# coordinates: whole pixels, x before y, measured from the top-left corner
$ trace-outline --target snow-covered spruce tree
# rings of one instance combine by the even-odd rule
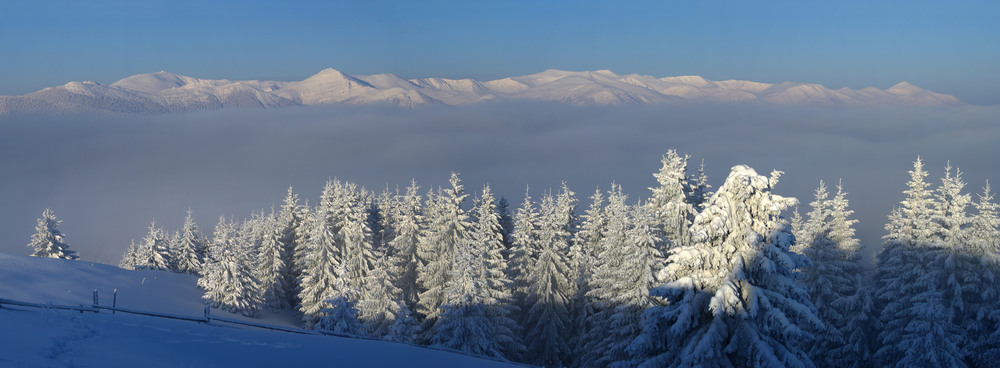
[[[417,272],[421,263],[417,253],[422,220],[419,188],[414,180],[400,199],[398,195],[390,215],[394,224],[394,235],[388,245],[391,250],[393,271],[391,276],[400,290],[400,297],[411,311],[416,307],[419,290],[417,282]]]
[[[356,295],[356,290],[351,290],[342,277],[337,279],[335,287],[331,288],[334,292],[319,303],[320,308],[318,320],[315,325],[311,326],[315,329],[342,335],[366,337],[365,327],[358,319],[358,311],[355,306]],[[337,273],[342,276],[346,276],[346,270],[343,265],[339,265]]]
[[[533,264],[537,256],[534,252],[538,247],[538,232],[539,214],[532,199],[526,189],[525,197],[521,206],[517,211],[514,217],[514,228],[511,236],[512,242],[507,267],[507,277],[512,283],[511,297],[517,311],[513,317],[520,322],[524,320],[523,312],[527,310],[525,306],[528,284],[527,276],[529,267]]]
[[[656,226],[662,233],[668,248],[674,245],[687,243],[687,232],[697,212],[696,208],[690,201],[688,197],[690,191],[687,187],[690,185],[686,170],[689,156],[679,156],[675,150],[671,149],[662,157],[662,166],[659,172],[653,174],[660,186],[649,188],[652,194],[648,202],[651,212],[656,218]]]
[[[312,243],[310,236],[316,225],[319,219],[310,207],[307,199],[300,209],[299,214],[300,222],[294,231],[294,246],[291,253],[290,277],[292,279],[290,284],[296,292],[295,299],[295,304],[300,304],[301,301],[298,295],[298,291],[302,289],[300,282],[304,276],[304,271],[306,267],[306,261],[311,250],[309,248]]]
[[[298,196],[293,192],[293,188],[289,187],[281,209],[277,216],[275,229],[280,250],[280,258],[283,264],[280,273],[284,279],[281,283],[282,291],[275,290],[275,295],[284,296],[280,304],[282,308],[291,307],[296,304],[296,295],[295,290],[296,278],[301,275],[296,275],[294,271],[294,252],[297,246],[297,239],[296,234],[303,225],[302,209],[298,202]]]
[[[213,307],[247,316],[257,316],[260,311],[261,301],[259,291],[258,281],[254,278],[246,245],[240,244],[241,240],[239,225],[220,216],[220,221],[216,226],[210,251],[211,261],[204,265],[202,276],[198,281],[198,286],[205,290],[202,300]]]
[[[48,208],[43,211],[42,217],[37,220],[36,233],[32,236],[28,246],[34,250],[32,256],[38,257],[68,259],[79,259],[75,251],[69,249],[69,245],[65,241],[65,236],[56,227],[62,222],[56,219],[54,212]]]
[[[132,240],[129,247],[123,255],[119,265],[120,268],[128,270],[136,270],[138,248],[134,240]]]
[[[995,201],[988,181],[974,204],[977,211],[970,226],[968,234],[970,245],[970,251],[980,255],[980,261],[983,268],[989,270],[990,275],[996,278],[1000,273],[1000,217],[997,205]],[[992,306],[984,311],[988,319],[985,327],[987,331],[993,331],[984,338],[978,336],[973,338],[981,339],[984,343],[976,353],[973,362],[977,365],[981,362],[997,361],[1000,357],[1000,302],[994,302]],[[984,301],[1000,299],[1000,293],[995,286],[982,292]]]
[[[951,168],[949,164],[936,194],[935,209],[932,219],[938,226],[937,230],[940,234],[940,247],[934,250],[935,256],[930,265],[937,275],[935,283],[939,288],[944,306],[953,317],[953,322],[960,330],[962,335],[958,347],[972,365],[977,363],[989,365],[981,359],[992,325],[988,318],[990,311],[997,309],[998,301],[994,269],[987,260],[990,256],[980,246],[972,244],[972,226],[973,218],[968,213],[968,208],[972,203],[971,195],[961,193],[966,183],[961,179],[961,170],[956,170],[955,175],[951,175]]]
[[[260,283],[263,307],[276,311],[290,306],[288,293],[290,288],[287,283],[288,259],[288,253],[282,238],[288,234],[283,234],[284,225],[279,222],[278,214],[272,213],[259,223],[263,231],[259,249],[257,253],[256,276]]]
[[[565,199],[560,204],[551,193],[546,193],[541,200],[537,229],[538,238],[531,253],[536,256],[532,263],[528,265],[526,278],[527,286],[524,307],[525,344],[527,348],[527,361],[541,366],[554,367],[563,366],[565,361],[569,360],[570,348],[567,344],[566,334],[571,322],[569,303],[574,291],[572,281],[567,277],[571,273],[566,255],[569,249],[572,233],[574,200],[571,192],[564,186]]]
[[[606,221],[603,212],[604,200],[603,194],[598,187],[590,198],[591,202],[589,207],[581,218],[581,222],[573,238],[573,243],[570,249],[569,258],[571,272],[569,278],[575,285],[574,293],[571,297],[570,305],[571,321],[567,331],[567,341],[571,349],[570,360],[566,362],[568,366],[582,366],[581,358],[586,355],[586,346],[590,325],[588,320],[594,312],[591,297],[587,295],[590,290],[590,281],[596,261],[594,255],[598,251],[602,238],[602,230]]]
[[[662,266],[662,255],[658,248],[659,233],[655,226],[655,218],[641,202],[632,208],[626,204],[627,197],[621,191],[621,186],[614,185],[608,195],[608,204],[605,210],[607,221],[590,286],[589,296],[593,299],[595,313],[590,318],[591,330],[583,366],[600,366],[624,367],[635,366],[626,349],[642,328],[641,320],[643,312],[653,304],[648,292],[655,286],[654,271]]]
[[[161,228],[156,227],[155,221],[151,222],[146,236],[142,241],[142,247],[149,252],[145,254],[149,258],[143,260],[144,269],[161,270],[171,270],[171,264],[169,243],[164,230]]]
[[[774,171],[770,178],[758,174],[749,167],[740,165],[732,168],[730,175],[696,218],[691,229],[692,244],[672,249],[666,266],[658,275],[665,282],[650,293],[667,302],[646,311],[643,332],[629,348],[634,357],[645,359],[643,367],[743,366],[786,367],[808,367],[813,365],[805,351],[801,350],[799,342],[811,338],[807,330],[822,327],[805,289],[794,282],[793,270],[808,265],[807,259],[788,250],[794,239],[781,212],[796,202],[794,198],[785,198],[771,193],[780,173]]]
[[[874,296],[874,288],[866,272],[855,277],[858,288],[850,298],[843,302],[849,306],[853,314],[847,315],[847,325],[840,330],[844,343],[830,350],[827,356],[833,356],[835,367],[850,368],[872,368],[878,366],[875,357],[878,320],[878,313]]]
[[[798,280],[807,290],[825,326],[807,348],[810,357],[817,366],[828,367],[859,366],[871,362],[852,362],[851,360],[865,357],[856,355],[843,356],[841,346],[850,343],[846,340],[852,332],[848,326],[853,318],[867,319],[871,316],[863,314],[864,303],[859,298],[858,292],[863,289],[858,276],[865,273],[860,252],[860,243],[854,236],[853,225],[858,221],[849,218],[853,211],[848,209],[848,201],[842,186],[838,184],[834,199],[828,199],[825,185],[821,182],[815,193],[815,200],[810,203],[811,209],[802,227],[801,236],[797,236],[798,244],[795,250],[811,260],[812,265],[801,269],[801,276]]]
[[[425,316],[421,326],[425,332],[424,338],[429,340],[435,324],[443,311],[442,307],[445,303],[445,286],[454,275],[451,271],[455,256],[455,247],[462,241],[468,239],[468,216],[461,207],[467,195],[457,173],[452,173],[450,180],[451,187],[447,189],[439,189],[439,193],[433,196],[429,194],[426,210],[426,228],[419,239],[418,254],[422,261],[422,267],[418,269],[418,282],[422,291],[418,297],[418,312]]]
[[[953,298],[945,296],[939,288],[948,283],[942,278],[946,272],[943,266],[938,266],[947,256],[953,246],[948,244],[945,239],[946,226],[942,222],[944,208],[952,205],[937,203],[925,179],[928,173],[923,170],[923,164],[918,157],[910,174],[910,179],[904,192],[907,197],[901,202],[902,207],[893,211],[886,226],[889,234],[885,236],[882,250],[878,255],[878,269],[877,274],[881,329],[878,340],[882,343],[875,356],[883,366],[894,366],[925,353],[912,350],[911,342],[907,342],[907,328],[924,315],[912,307],[919,303],[926,306],[927,301],[913,299],[928,292],[939,293],[934,300],[945,304],[941,306],[952,319],[941,322],[946,330],[951,331],[960,328],[954,323],[955,314],[948,304]],[[961,347],[961,341],[942,342],[937,354],[947,355],[957,352],[945,347],[953,344]],[[950,338],[965,339],[964,334],[944,334]],[[964,359],[967,352],[960,347],[958,359]]]
[[[351,289],[360,290],[364,287],[365,280],[376,258],[375,252],[373,248],[373,235],[371,230],[368,226],[368,220],[367,205],[370,201],[364,189],[360,189],[353,183],[348,183],[342,187],[343,194],[337,197],[342,198],[341,209],[343,207],[340,230],[335,238],[342,242],[341,253],[346,270],[347,283]]]
[[[440,308],[442,311],[435,320],[430,341],[433,345],[479,355],[502,357],[502,347],[494,337],[495,325],[490,319],[490,313],[485,302],[489,298],[487,294],[488,287],[486,280],[482,279],[483,274],[480,270],[486,267],[485,258],[480,256],[481,247],[479,247],[467,237],[462,237],[452,250],[452,262],[448,271],[449,276],[442,288],[443,302]]]
[[[206,241],[202,236],[197,225],[194,220],[192,211],[189,209],[175,245],[176,258],[174,260],[174,267],[177,272],[199,275],[201,273]]]
[[[877,290],[881,329],[878,340],[882,343],[875,356],[883,366],[896,366],[916,355],[924,353],[912,350],[913,346],[906,339],[908,326],[921,316],[911,307],[918,304],[917,296],[927,292],[937,292],[940,272],[932,268],[932,264],[941,252],[942,242],[941,227],[934,219],[935,202],[926,180],[927,172],[923,170],[922,161],[918,158],[910,175],[910,180],[904,193],[907,197],[901,202],[902,207],[893,211],[886,226],[887,234],[877,260]],[[942,342],[941,348],[936,353],[946,355],[955,352],[944,347],[951,344],[959,345],[959,341]],[[964,336],[947,334],[942,336],[962,338]],[[964,353],[959,349],[960,356],[955,359],[964,359]],[[939,296],[934,300],[943,301],[943,297]],[[950,331],[958,326],[945,327]],[[953,318],[954,314],[949,310],[947,314]],[[950,319],[942,324],[954,323]],[[925,305],[927,301],[918,301]]]
[[[386,340],[407,343],[414,343],[418,337],[419,331],[419,324],[414,315],[413,311],[404,303],[400,303],[399,308],[387,335],[383,337]]]
[[[510,258],[510,250],[512,247],[513,242],[514,220],[510,210],[510,206],[506,198],[501,196],[497,201],[496,207],[496,211],[500,217],[499,221],[505,249],[504,255],[506,260]]]
[[[704,167],[704,160],[702,160],[697,176],[693,176],[688,177],[687,194],[688,202],[694,207],[696,211],[701,211],[705,203],[712,194],[710,190],[711,185],[709,185],[707,176]]]
[[[932,280],[928,285],[928,289],[913,298],[914,304],[908,307],[911,318],[902,331],[890,332],[893,336],[892,340],[896,341],[899,348],[906,352],[893,366],[898,367],[944,367],[963,368],[967,366],[962,359],[964,354],[958,344],[962,340],[963,335],[956,325],[950,322],[954,318],[944,306],[941,293]]]
[[[358,312],[358,318],[366,328],[367,335],[375,338],[388,339],[392,332],[392,327],[399,312],[400,306],[400,290],[392,284],[392,280],[387,273],[389,269],[387,256],[383,255],[375,261],[373,269],[367,274],[356,305]]]
[[[601,288],[602,283],[595,283],[595,290],[617,294],[605,306],[612,306],[608,324],[610,328],[603,342],[610,356],[600,358],[596,361],[600,364],[608,362],[610,367],[634,367],[640,362],[631,357],[627,347],[641,333],[643,313],[654,304],[649,292],[657,284],[653,273],[663,267],[662,252],[657,248],[661,242],[659,231],[656,226],[656,219],[645,204],[639,203],[630,208],[631,225],[626,232],[626,241],[624,247],[605,250],[605,258],[621,260],[617,262],[604,263],[605,268],[618,262],[618,281]],[[606,272],[598,267],[597,279]]]
[[[506,271],[504,236],[500,215],[497,211],[497,202],[489,185],[485,185],[481,196],[477,201],[471,213],[473,222],[468,231],[469,240],[476,251],[475,255],[482,258],[483,266],[479,271],[485,286],[483,303],[489,320],[493,325],[494,332],[490,337],[502,348],[502,352],[507,358],[519,357],[525,348],[521,341],[520,327],[513,317],[519,312],[513,304],[511,290],[512,282],[507,278]]]
[[[326,307],[323,301],[333,295],[346,295],[347,291],[343,290],[348,284],[346,278],[347,272],[346,267],[343,263],[342,240],[338,238],[342,225],[334,215],[339,215],[342,210],[340,202],[335,198],[340,186],[339,182],[328,181],[324,188],[319,204],[308,221],[309,227],[308,244],[303,247],[308,250],[304,255],[304,267],[299,283],[299,310],[303,315],[303,322],[306,327],[313,327],[322,315],[322,309]]]

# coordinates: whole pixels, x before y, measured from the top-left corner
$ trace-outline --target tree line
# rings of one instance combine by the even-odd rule
[[[221,216],[210,239],[201,234],[189,210],[182,229],[171,235],[151,223],[147,237],[129,247],[121,262],[122,268],[167,270],[198,275],[204,301],[214,307],[249,316],[282,309],[298,310],[304,327],[442,347],[544,366],[616,367],[761,366],[775,367],[988,366],[1000,349],[1000,292],[995,285],[1000,263],[1000,222],[988,183],[973,202],[958,171],[947,166],[940,185],[932,189],[919,157],[913,166],[901,206],[892,212],[874,269],[863,262],[846,191],[839,183],[833,196],[821,181],[805,215],[799,214],[797,200],[771,193],[781,174],[760,175],[747,166],[736,166],[714,193],[702,168],[689,173],[689,156],[667,151],[648,200],[630,200],[618,185],[594,192],[582,212],[575,193],[564,184],[557,191],[547,190],[536,200],[527,193],[516,211],[486,185],[471,198],[454,172],[448,185],[423,192],[414,181],[402,191],[374,193],[347,181],[328,180],[316,204],[303,203],[290,187],[281,207],[238,221]],[[44,214],[32,243],[38,256],[58,256],[60,247],[44,232],[58,222]],[[791,220],[782,216],[794,208]]]

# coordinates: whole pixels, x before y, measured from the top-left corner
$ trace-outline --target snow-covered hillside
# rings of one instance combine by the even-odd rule
[[[607,70],[575,72],[550,69],[540,73],[483,82],[470,79],[425,78],[408,80],[392,74],[352,76],[333,69],[326,69],[302,81],[292,82],[247,80],[243,81],[201,79],[164,72],[134,75],[108,85],[92,82],[73,82],[20,96],[0,96],[0,116],[14,114],[70,114],[86,112],[150,114],[229,108],[274,108],[288,106],[336,103],[359,104],[379,103],[407,107],[430,104],[463,105],[500,100],[553,102],[581,105],[659,104],[678,101],[737,102],[756,102],[774,104],[862,107],[895,105],[914,106],[958,105],[962,102],[950,95],[935,93],[904,82],[884,90],[872,87],[855,90],[846,87],[834,90],[818,84],[787,82],[772,84],[739,80],[711,81],[699,76],[683,76],[660,78],[636,74],[619,75]]]
[[[258,329],[211,325],[119,313],[113,315],[108,312],[97,314],[2,305],[0,312],[0,366],[7,367],[125,367],[132,366],[155,367],[294,366],[396,367],[504,367],[513,365],[447,352],[397,343],[267,331]],[[200,300],[202,292],[195,287],[196,277],[160,271],[129,271],[108,265],[86,262],[0,254],[0,298],[32,302],[71,305],[91,305],[93,289],[98,289],[102,305],[110,305],[113,290],[118,289],[118,307],[200,317],[204,308]],[[286,315],[275,315],[265,311],[263,318],[252,321],[293,326],[296,321]],[[213,310],[213,314],[236,318],[240,317]]]

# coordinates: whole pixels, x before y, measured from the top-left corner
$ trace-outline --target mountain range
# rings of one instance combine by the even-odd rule
[[[950,95],[937,93],[903,82],[884,90],[872,87],[855,90],[849,88],[831,89],[819,84],[787,82],[773,84],[739,80],[713,81],[697,76],[682,76],[659,78],[635,74],[619,75],[607,70],[574,72],[550,69],[540,73],[481,82],[476,80],[436,78],[407,79],[391,74],[352,76],[333,69],[326,69],[302,81],[217,80],[197,78],[164,72],[133,75],[108,85],[89,81],[69,83],[18,96],[0,96],[0,115],[23,114],[65,115],[82,113],[155,114],[230,108],[278,108],[287,106],[329,104],[388,104],[406,108],[438,104],[457,106],[493,101],[543,101],[577,105],[659,104],[684,101],[728,103],[753,103],[847,107],[961,105],[961,101]]]

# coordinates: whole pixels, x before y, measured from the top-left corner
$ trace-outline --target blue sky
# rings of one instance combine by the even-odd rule
[[[792,81],[821,83],[833,88],[889,87],[903,80],[977,104],[1000,104],[1000,27],[995,25],[1000,6],[990,1],[776,1],[766,2],[726,1],[301,1],[290,4],[274,1],[63,1],[7,1],[0,4],[0,94],[21,94],[73,80],[90,80],[108,84],[129,75],[163,70],[205,78],[300,80],[329,66],[351,74],[394,73],[406,77],[439,77],[488,79],[534,73],[549,68],[572,70],[609,69],[621,74],[634,73],[657,76],[700,75],[710,79],[745,79],[766,82]]]

